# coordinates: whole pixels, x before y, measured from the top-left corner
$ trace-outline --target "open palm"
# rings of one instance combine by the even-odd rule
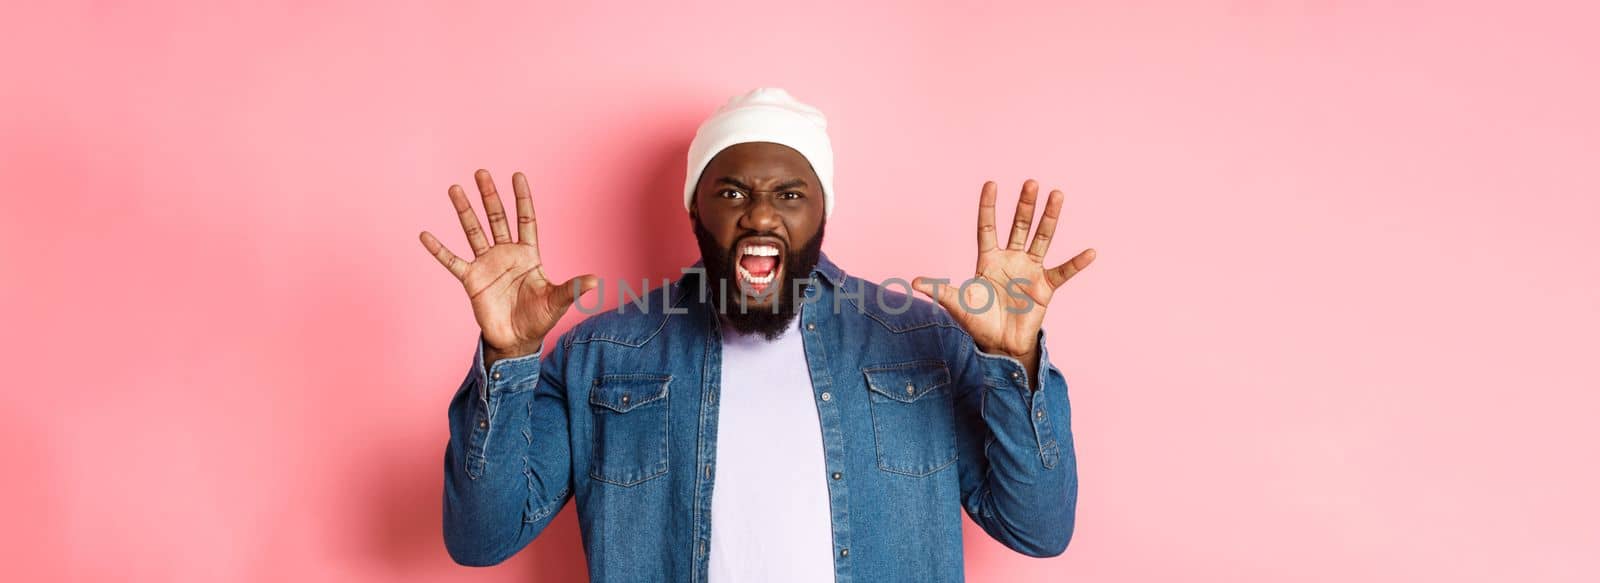
[[[529,354],[539,349],[543,339],[581,294],[598,286],[598,278],[585,274],[556,285],[547,277],[541,262],[537,240],[537,224],[526,178],[519,172],[513,175],[518,224],[518,240],[513,242],[503,206],[491,177],[486,170],[477,170],[475,177],[494,241],[492,245],[486,239],[477,216],[460,185],[452,185],[448,193],[475,257],[469,262],[458,258],[433,235],[425,231],[419,235],[423,245],[464,287],[488,348],[507,356]]]
[[[1022,358],[1034,353],[1046,310],[1055,290],[1095,260],[1095,251],[1087,248],[1066,262],[1048,269],[1044,261],[1059,219],[1064,196],[1060,190],[1052,190],[1030,246],[1023,250],[1033,221],[1039,185],[1031,179],[1024,183],[1007,247],[997,246],[995,219],[997,188],[994,182],[985,182],[981,192],[977,228],[978,254],[974,281],[966,286],[961,281],[937,286],[932,278],[918,277],[912,287],[938,302],[984,351]]]

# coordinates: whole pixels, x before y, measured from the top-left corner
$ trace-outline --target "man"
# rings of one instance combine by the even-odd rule
[[[457,258],[426,231],[423,246],[463,283],[482,333],[472,367],[449,407],[450,437],[445,456],[444,533],[450,555],[463,565],[495,565],[529,544],[571,497],[575,498],[590,573],[593,581],[956,581],[963,577],[960,510],[1006,546],[1031,556],[1061,554],[1073,531],[1077,484],[1066,384],[1047,357],[1041,325],[1053,291],[1094,259],[1091,249],[1052,269],[1044,264],[1064,199],[1051,191],[1036,233],[1029,239],[1039,187],[1025,183],[1007,246],[999,248],[995,226],[996,185],[985,183],[979,202],[977,274],[965,283],[918,278],[913,286],[944,309],[845,274],[821,252],[824,224],[835,203],[832,154],[822,114],[778,89],[758,89],[732,99],[702,125],[690,147],[684,196],[703,260],[675,283],[650,292],[644,303],[590,317],[551,343],[545,337],[579,296],[601,285],[592,274],[554,283],[540,264],[531,194],[523,174],[514,174],[517,240],[489,173],[476,173],[491,241],[459,185],[448,191],[475,258]]]

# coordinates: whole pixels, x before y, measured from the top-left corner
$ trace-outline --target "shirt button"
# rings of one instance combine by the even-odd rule
[[[1014,371],[1010,373],[1010,375],[1013,380],[1016,380],[1020,378],[1020,374],[1021,373]]]
[[[1036,418],[1041,420],[1045,418],[1045,413],[1043,409],[1041,409],[1036,412]]]
[[[623,395],[621,401],[623,405],[627,405],[630,401],[630,399],[629,395],[624,394],[626,395]]]
[[[831,394],[828,392],[823,392],[821,395],[821,400],[825,401],[830,401],[831,399]]]
[[[840,556],[843,557],[848,557],[849,555],[849,549],[847,548],[842,548],[840,551]]]
[[[914,386],[912,383],[908,383],[905,390],[907,395],[915,395],[915,390]]]
[[[478,426],[481,428],[487,428],[488,424],[486,419],[480,419],[479,423],[478,421]]]
[[[815,323],[807,323],[805,328],[809,331],[811,330],[815,330]]]
[[[842,473],[840,472],[833,472],[831,476],[833,480],[841,480],[842,478]]]
[[[500,380],[501,378],[501,373],[497,371],[493,373],[492,378],[495,380]]]

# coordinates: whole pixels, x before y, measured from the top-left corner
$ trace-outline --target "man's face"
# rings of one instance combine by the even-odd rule
[[[720,285],[726,285],[729,303],[719,306],[731,325],[742,332],[759,332],[774,339],[794,317],[794,280],[807,277],[820,256],[825,201],[820,182],[805,157],[793,149],[776,143],[754,142],[734,145],[719,152],[702,171],[695,193],[692,218],[707,274],[711,297],[720,298]],[[747,313],[741,314],[738,305],[743,300]]]

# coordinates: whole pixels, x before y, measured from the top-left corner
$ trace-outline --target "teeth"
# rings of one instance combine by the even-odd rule
[[[765,276],[759,277],[754,276],[742,266],[738,266],[737,270],[742,279],[753,284],[766,284],[770,283],[775,279],[777,271],[776,268]]]
[[[779,250],[775,245],[759,244],[752,244],[742,248],[742,255],[769,257],[779,257]],[[753,275],[740,264],[737,271],[742,280],[751,284],[765,285],[774,281],[778,270],[774,269],[765,276],[758,277]]]

